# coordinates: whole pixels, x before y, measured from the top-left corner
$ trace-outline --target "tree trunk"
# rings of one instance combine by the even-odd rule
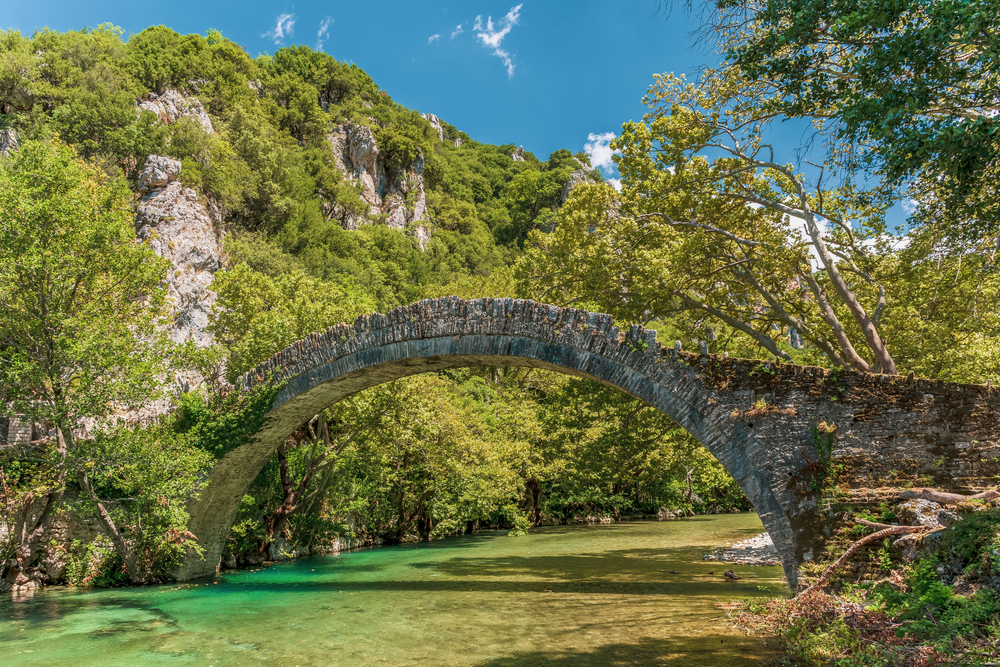
[[[427,514],[426,508],[422,500],[421,501],[416,519],[417,527],[421,542],[430,542],[430,535],[433,528],[433,521]]]
[[[914,499],[923,499],[942,504],[957,504],[964,501],[977,499],[984,500],[989,500],[1000,498],[1000,486],[999,488],[972,495],[964,495],[944,492],[927,489],[913,490],[903,491],[899,496],[905,500]]]
[[[536,527],[540,525],[541,519],[541,495],[542,491],[539,481],[534,476],[526,480],[526,488],[529,498],[529,508],[532,526]]]
[[[116,551],[126,567],[126,571],[130,580],[135,583],[145,583],[145,577],[141,574],[137,559],[133,550],[121,534],[107,510],[96,494],[85,470],[81,467],[78,472],[78,481],[81,487],[96,504],[98,517],[107,535],[111,539]]]
[[[334,452],[328,426],[325,420],[318,416],[320,423],[320,435],[313,431],[310,421],[306,426],[313,444],[303,477],[295,484],[291,479],[288,460],[286,443],[282,443],[277,450],[279,461],[279,472],[284,495],[282,502],[265,520],[265,526],[267,537],[260,545],[260,552],[265,551],[275,536],[281,534],[290,516],[298,511],[304,502],[311,508],[311,501],[329,478],[336,455],[350,442],[353,436],[344,441]],[[315,474],[326,468],[320,487],[306,498],[305,494]],[[317,449],[322,439],[327,449],[317,456]]]
[[[846,550],[844,554],[828,567],[817,581],[802,592],[801,596],[805,596],[819,589],[825,584],[838,568],[842,566],[858,549],[867,544],[881,540],[892,535],[907,534],[925,531],[927,527],[921,526],[889,526],[859,540]]]
[[[43,498],[43,505],[39,514],[31,528],[26,527],[32,506],[25,507],[20,529],[21,535],[14,559],[15,563],[9,567],[5,578],[8,584],[14,585],[18,577],[24,569],[32,566],[39,550],[49,530],[55,512],[63,497],[65,489],[65,464],[68,452],[72,445],[72,435],[68,432],[64,433],[61,427],[58,423],[56,427],[57,457],[57,473],[51,489]]]
[[[280,534],[286,524],[288,516],[296,510],[297,490],[290,477],[285,442],[277,448],[280,476],[284,494],[282,502],[265,520],[265,527],[267,538],[260,545],[260,551],[264,552],[275,536]]]

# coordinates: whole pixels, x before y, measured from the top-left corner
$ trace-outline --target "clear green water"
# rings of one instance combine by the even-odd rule
[[[754,513],[672,521],[544,528],[526,537],[510,538],[497,531],[426,544],[370,550],[281,564],[184,585],[95,590],[47,589],[21,601],[0,599],[0,665],[13,666],[188,665],[223,667],[251,665],[299,667],[326,665],[365,666],[441,665],[494,667],[652,665],[723,667],[758,664],[765,652],[759,642],[730,632],[717,602],[784,593],[780,568],[735,567],[745,578],[733,583],[721,576],[721,565],[700,557],[715,546],[754,535],[763,528]]]

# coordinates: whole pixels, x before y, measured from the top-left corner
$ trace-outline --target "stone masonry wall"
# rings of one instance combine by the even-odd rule
[[[823,527],[814,480],[819,459],[817,429],[831,431],[834,461],[845,466],[839,482],[851,488],[872,488],[909,478],[930,480],[934,485],[968,492],[988,486],[1000,472],[1000,396],[986,387],[856,373],[685,353],[660,347],[653,332],[636,326],[621,331],[607,315],[513,299],[465,300],[450,296],[358,318],[353,325],[338,325],[294,344],[240,379],[237,386],[246,390],[272,376],[283,383],[268,422],[253,442],[229,453],[214,468],[209,485],[191,509],[191,528],[207,551],[206,561],[191,558],[177,574],[184,579],[214,571],[239,500],[275,448],[292,430],[329,405],[366,388],[417,373],[473,365],[538,367],[596,380],[640,399],[669,415],[710,450],[735,478],[753,503],[780,553],[790,586],[795,590],[798,564],[810,558]]]

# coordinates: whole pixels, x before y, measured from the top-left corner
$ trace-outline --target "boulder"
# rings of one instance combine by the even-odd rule
[[[931,501],[920,499],[916,499],[901,503],[896,510],[901,525],[918,526],[924,526],[933,529],[940,527],[939,516],[946,510],[939,504]]]
[[[906,535],[894,541],[893,545],[900,549],[903,559],[911,561],[933,555],[938,549],[941,540],[946,530],[942,528],[928,533],[912,534]]]
[[[285,539],[281,536],[277,536],[268,547],[268,553],[270,560],[278,561],[289,560],[295,557],[295,548]]]
[[[61,581],[66,569],[65,554],[59,551],[53,550],[42,560],[42,567],[46,574],[49,583],[55,583]]]

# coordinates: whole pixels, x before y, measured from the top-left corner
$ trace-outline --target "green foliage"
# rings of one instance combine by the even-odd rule
[[[28,141],[10,157],[0,160],[0,400],[10,401],[17,412],[67,427],[75,426],[81,418],[105,416],[113,403],[136,406],[149,398],[158,387],[157,374],[163,367],[165,343],[156,330],[165,291],[161,284],[168,264],[135,239],[129,193],[121,179],[110,180],[98,169],[79,160],[70,148]]]
[[[156,153],[182,161],[181,182],[199,193],[227,230],[227,265],[211,285],[218,295],[212,326],[222,349],[174,351],[173,364],[206,366],[224,355],[231,380],[307,334],[375,310],[384,310],[431,295],[520,296],[510,267],[531,232],[552,232],[565,184],[590,162],[586,156],[559,149],[543,162],[527,151],[523,162],[510,158],[517,147],[482,145],[446,123],[443,140],[421,115],[396,103],[361,70],[301,45],[253,58],[217,31],[185,36],[159,25],[123,40],[120,28],[103,26],[73,33],[0,31],[0,128],[15,127],[26,148],[0,162],[0,178],[16,173],[31,160],[51,162],[49,188],[76,180],[84,185],[63,188],[61,199],[29,211],[37,184],[12,175],[4,195],[8,224],[45,230],[54,220],[91,215],[76,231],[95,228],[115,254],[113,262],[86,250],[90,241],[68,240],[57,253],[98,274],[95,290],[117,275],[122,290],[92,310],[107,321],[91,324],[86,313],[69,323],[93,333],[55,347],[88,363],[82,374],[47,377],[25,392],[22,362],[0,364],[0,372],[19,381],[18,396],[35,401],[44,391],[91,392],[75,414],[105,414],[112,399],[126,404],[147,400],[163,361],[141,346],[155,341],[155,316],[163,303],[162,262],[132,241],[130,192],[147,156]],[[349,533],[347,520],[363,538],[432,539],[486,525],[523,533],[543,511],[555,517],[614,512],[654,512],[660,507],[746,507],[746,499],[716,461],[668,420],[604,388],[539,372],[473,369],[402,381],[363,392],[320,414],[332,437],[328,444],[301,428],[264,469],[243,501],[230,541],[233,552],[256,557],[270,538],[264,522],[288,496],[281,470],[303,484],[318,450],[332,463],[308,483],[301,508],[289,516],[283,532],[300,545]],[[279,389],[266,381],[250,392],[223,393],[208,400],[199,392],[183,394],[170,424],[104,432],[72,452],[71,464],[86,472],[126,540],[133,545],[145,577],[159,578],[189,543],[183,532],[185,494],[196,492],[206,465],[249,440],[261,427]],[[371,128],[389,181],[414,183],[422,168],[429,240],[419,247],[411,230],[390,229],[361,197],[359,185],[341,170],[327,137],[331,127],[348,124]],[[47,261],[25,261],[36,249],[21,228],[0,254],[0,298],[21,299]],[[59,484],[56,471],[67,467],[55,460],[5,462],[3,499],[10,506]],[[192,116],[164,123],[148,112],[136,113],[135,101],[172,89],[205,106],[215,132],[209,132]],[[110,583],[122,580],[122,559],[101,545],[74,550],[72,578],[80,583]],[[0,313],[0,333],[17,336],[24,319]],[[531,506],[525,488],[537,484],[540,506]],[[412,186],[406,205],[415,206],[418,190]],[[96,363],[110,373],[97,382]],[[694,498],[684,482],[690,471]],[[5,339],[0,349],[13,360]]]
[[[266,414],[270,411],[280,386],[270,382],[262,382],[250,391],[234,391],[213,396],[212,400],[205,403],[196,394],[188,396],[183,403],[184,410],[178,419],[178,428],[187,433],[193,446],[209,453],[216,459],[220,459],[227,453],[250,441],[266,422]]]
[[[256,272],[244,263],[217,273],[211,287],[218,295],[210,329],[229,351],[227,373],[232,380],[253,368],[293,342],[307,335],[375,310],[375,303],[349,279],[326,282],[316,280],[302,273],[284,274],[274,278]]]
[[[942,541],[942,549],[951,555],[968,571],[984,578],[1000,577],[1000,508],[994,508],[968,512],[964,514],[961,520],[948,530]]]
[[[414,526],[423,538],[450,534],[463,529],[468,521],[485,520],[495,507],[514,504],[520,490],[514,464],[523,457],[524,443],[510,440],[478,414],[477,406],[439,378],[417,377],[372,389],[336,410],[367,410],[384,414],[379,426],[362,433],[350,457],[359,498],[363,499],[370,529],[392,542],[400,541]]]
[[[127,584],[128,580],[121,559],[110,544],[106,540],[84,544],[74,539],[65,549],[66,570],[65,577],[68,584],[85,587],[104,587]]]
[[[196,493],[214,461],[211,455],[190,442],[190,437],[180,434],[169,425],[157,424],[145,428],[135,427],[100,432],[91,440],[81,443],[76,458],[76,466],[87,470],[100,497],[113,516],[116,526],[129,541],[138,561],[144,580],[162,580],[182,559],[188,548],[198,548],[197,543],[186,532],[188,515],[186,507],[192,495]],[[87,510],[88,501],[82,500],[76,510]]]
[[[771,109],[786,116],[811,118],[835,140],[844,143],[847,170],[866,168],[898,185],[916,178],[918,196],[932,209],[943,203],[953,218],[949,234],[977,244],[982,239],[991,245],[997,234],[995,176],[998,166],[998,129],[995,96],[1000,70],[997,59],[998,3],[994,0],[915,2],[779,0],[761,5],[756,11],[746,12],[740,2],[721,0],[716,3],[733,21],[723,21],[721,35],[728,59],[751,79],[769,81],[776,94],[768,101]]]

